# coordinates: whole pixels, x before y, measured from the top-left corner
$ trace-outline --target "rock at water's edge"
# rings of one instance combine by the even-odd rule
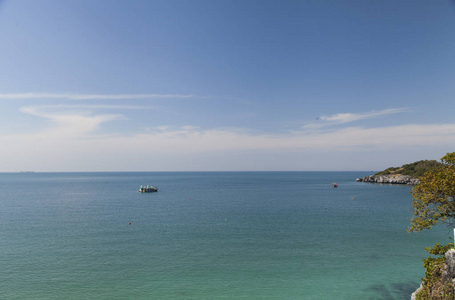
[[[419,179],[406,175],[368,175],[370,176],[365,176],[362,181],[365,182],[378,183],[399,184],[415,185],[419,184]]]
[[[451,249],[445,253],[445,258],[446,260],[445,265],[443,270],[441,270],[443,284],[445,285],[446,283],[451,281],[452,285],[454,285],[455,283],[455,249]],[[417,293],[419,293],[423,288],[422,282],[420,286],[415,292],[413,292],[411,296],[411,300],[416,300]]]
[[[416,300],[417,293],[419,293],[423,288],[422,283],[419,288],[414,292],[413,292],[411,296],[411,300]]]

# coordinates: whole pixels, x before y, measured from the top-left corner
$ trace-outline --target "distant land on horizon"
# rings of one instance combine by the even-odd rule
[[[403,165],[400,167],[390,167],[382,171],[375,174],[376,175],[406,175],[410,176],[414,178],[421,177],[428,171],[434,170],[442,166],[443,164],[435,160],[421,160],[416,162],[408,164]]]

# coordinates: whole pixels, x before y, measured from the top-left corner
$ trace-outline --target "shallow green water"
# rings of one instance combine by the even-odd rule
[[[427,255],[423,248],[438,242],[448,243],[452,232],[444,228],[415,234],[407,233],[411,206],[410,187],[356,183],[355,178],[365,176],[366,172],[186,172],[182,173],[60,173],[0,174],[0,289],[3,299],[408,299],[423,275],[422,259]],[[158,193],[143,194],[136,191],[141,184],[153,184],[160,188]],[[338,189],[332,188],[332,182],[338,182]]]

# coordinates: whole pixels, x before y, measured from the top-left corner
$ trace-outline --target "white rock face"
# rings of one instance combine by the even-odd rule
[[[447,272],[447,276],[451,279],[455,278],[455,249],[450,249],[452,250],[447,251],[445,255],[447,268],[446,270]]]
[[[419,182],[419,180],[410,176],[406,175],[371,175],[363,177],[363,182],[381,183],[392,184],[398,184],[417,185]]]

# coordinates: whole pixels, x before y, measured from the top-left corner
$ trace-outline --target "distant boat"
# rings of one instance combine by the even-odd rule
[[[338,186],[338,184],[336,183],[334,183],[332,184],[333,188],[337,188]]]
[[[150,185],[144,186],[141,185],[139,189],[139,192],[144,193],[157,192],[158,190],[158,188]]]

